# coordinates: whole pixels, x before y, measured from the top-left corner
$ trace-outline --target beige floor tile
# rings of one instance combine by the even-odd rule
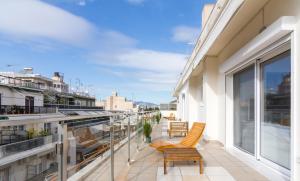
[[[144,162],[142,161],[135,161],[133,162],[132,163],[131,161],[130,166],[139,167],[143,166]]]
[[[167,173],[166,175],[182,176],[181,175],[181,173],[179,167],[167,167]],[[159,176],[165,176],[164,173],[164,168],[162,167],[158,167],[157,174]]]
[[[146,167],[142,168],[142,173],[148,174],[152,174],[156,175],[158,170],[158,167]]]
[[[157,178],[156,172],[155,174],[151,174],[144,173],[140,174],[137,178],[137,181],[156,181],[156,176]]]
[[[231,176],[224,176],[216,175],[212,175],[207,177],[210,179],[208,180],[213,181],[235,181],[235,179]]]
[[[136,181],[138,177],[138,175],[136,174],[128,174],[126,178],[127,181]]]
[[[204,169],[204,173],[209,176],[230,176],[229,172],[225,169],[222,167],[205,167]]]
[[[179,167],[181,172],[182,176],[200,176],[200,170],[199,166],[182,166],[184,167]]]
[[[246,174],[242,175],[233,175],[233,177],[234,177],[236,181],[258,181],[256,179],[251,176],[250,176]]]
[[[221,166],[221,164],[219,162],[215,161],[210,161],[208,162],[204,161],[204,167],[208,167],[217,166]]]
[[[182,177],[181,176],[171,175],[164,175],[157,177],[157,179],[155,180],[160,181],[182,181]]]
[[[245,175],[246,173],[241,167],[237,166],[229,166],[228,167],[224,167],[232,176],[232,174],[241,175]]]
[[[209,178],[207,176],[203,175],[199,176],[201,175],[197,176],[193,176],[187,175],[186,176],[182,176],[182,180],[185,181],[209,181]]]
[[[130,166],[129,173],[130,174],[139,173],[142,167],[138,167],[132,166],[131,168]]]

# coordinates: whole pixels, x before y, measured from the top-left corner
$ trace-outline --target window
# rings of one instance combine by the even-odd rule
[[[19,128],[20,131],[24,131],[25,130],[25,126],[24,125],[20,125]]]
[[[9,168],[4,168],[6,169],[1,169],[0,172],[0,181],[9,181]]]
[[[248,152],[254,155],[255,145],[255,130],[254,107],[254,93],[255,89],[254,80],[255,75],[254,72],[254,66],[252,66],[233,75],[233,79],[234,87],[233,91],[234,99],[234,145],[239,148]]]
[[[30,96],[25,96],[25,111],[27,114],[31,114],[34,113],[34,97]]]
[[[45,123],[44,126],[44,131],[46,131],[48,133],[52,132],[51,131],[51,123]]]
[[[261,128],[260,132],[261,136],[261,143],[260,141],[261,149],[261,156],[286,168],[290,169],[290,134],[291,94],[291,62],[290,51],[287,51],[261,64],[261,123],[260,121]]]
[[[271,52],[267,53],[255,60],[248,63],[253,64],[239,71],[229,75],[228,80],[230,80],[227,85],[226,91],[229,91],[228,102],[232,107],[230,117],[233,116],[232,137],[233,146],[253,156],[260,161],[277,170],[285,174],[289,174],[291,166],[291,108],[291,53],[289,44],[284,44]]]

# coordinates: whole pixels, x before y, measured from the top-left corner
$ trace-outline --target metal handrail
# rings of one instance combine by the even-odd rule
[[[9,156],[15,154],[25,151],[27,151],[44,145],[52,143],[57,141],[58,138],[57,135],[47,135],[49,136],[45,136],[31,139],[14,143],[9,144],[1,146],[0,147],[0,158]]]
[[[52,113],[56,113],[57,111],[58,110],[54,107],[50,107],[36,106],[26,106],[8,105],[1,105],[0,108],[0,115],[4,115],[19,114],[41,114]]]

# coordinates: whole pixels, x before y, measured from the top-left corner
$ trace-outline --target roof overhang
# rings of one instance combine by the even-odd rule
[[[261,9],[269,0],[252,1],[254,0],[219,0],[216,4],[206,24],[203,29],[194,49],[192,54],[189,59],[176,85],[173,95],[178,97],[178,94],[188,79],[192,76],[194,71],[196,71],[198,66],[202,64],[206,57],[211,56],[218,56],[220,53],[226,46],[243,28],[248,23],[252,20],[252,19]]]

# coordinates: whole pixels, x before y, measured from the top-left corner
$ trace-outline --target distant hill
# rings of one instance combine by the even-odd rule
[[[159,107],[159,105],[153,103],[140,101],[137,101],[133,103],[141,107],[145,107],[150,108],[151,107],[152,108]]]

